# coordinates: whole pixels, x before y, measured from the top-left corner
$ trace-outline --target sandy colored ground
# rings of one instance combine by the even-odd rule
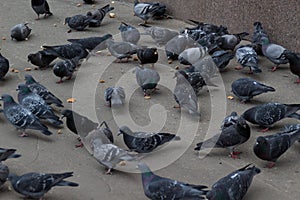
[[[95,8],[89,5],[75,6],[82,1],[63,0],[59,1],[48,0],[54,16],[47,19],[35,20],[36,16],[31,7],[29,1],[6,1],[1,5],[0,20],[0,36],[7,39],[1,41],[1,53],[9,59],[11,68],[19,69],[19,73],[9,73],[4,81],[0,83],[1,93],[8,93],[16,97],[17,93],[15,89],[18,83],[23,83],[24,73],[29,73],[64,101],[65,107],[74,109],[100,122],[103,120],[107,121],[115,136],[116,144],[125,148],[122,137],[117,137],[117,127],[126,124],[136,130],[166,131],[179,134],[182,138],[182,142],[175,142],[158,151],[153,153],[145,158],[151,167],[158,169],[157,174],[186,182],[211,186],[217,180],[236,169],[251,163],[262,169],[262,173],[256,176],[250,189],[245,199],[250,200],[258,199],[289,200],[299,199],[299,168],[300,164],[299,157],[300,146],[298,142],[285,154],[279,160],[276,167],[272,169],[264,169],[265,162],[255,157],[252,148],[256,137],[261,134],[258,127],[251,126],[252,136],[247,143],[238,148],[243,152],[240,159],[234,160],[228,157],[226,150],[214,150],[201,160],[193,150],[194,145],[202,139],[210,129],[210,134],[217,131],[224,116],[223,109],[228,114],[235,110],[240,114],[246,109],[258,104],[266,102],[300,103],[299,86],[292,82],[297,78],[291,74],[287,66],[283,66],[274,74],[270,70],[272,63],[262,58],[260,60],[263,73],[250,76],[276,88],[276,92],[262,95],[257,97],[249,104],[242,104],[237,99],[229,100],[225,97],[231,94],[230,83],[240,77],[248,77],[247,70],[239,71],[233,69],[237,64],[234,59],[222,75],[223,83],[219,81],[219,87],[211,89],[209,94],[205,87],[198,100],[201,113],[200,122],[172,108],[175,103],[172,94],[175,82],[172,78],[177,61],[171,65],[167,64],[164,50],[159,51],[159,61],[155,68],[161,75],[160,90],[149,100],[144,99],[141,91],[137,86],[134,75],[130,72],[138,63],[132,62],[123,64],[113,63],[113,57],[106,56],[106,51],[83,64],[74,78],[59,85],[54,82],[58,80],[50,70],[24,72],[25,67],[33,67],[27,60],[27,54],[40,50],[40,46],[44,44],[52,45],[65,44],[67,39],[101,35],[108,33],[119,34],[118,27],[123,20],[133,25],[137,25],[142,20],[132,16],[132,5],[116,1],[114,5],[117,18],[105,18],[101,27],[81,32],[74,31],[67,33],[68,28],[62,24],[65,17],[80,13],[84,13]],[[55,134],[49,137],[44,136],[37,132],[29,130],[30,137],[24,138],[18,137],[18,132],[5,120],[4,116],[0,116],[0,126],[1,147],[18,149],[18,153],[22,154],[21,158],[9,160],[5,162],[13,173],[21,174],[33,171],[38,172],[55,172],[74,171],[74,177],[69,179],[80,184],[79,188],[55,188],[46,195],[46,200],[59,199],[127,199],[147,199],[144,195],[139,174],[116,171],[110,176],[104,174],[104,168],[83,148],[77,149],[73,146],[77,143],[76,137],[66,128],[62,128],[62,134],[57,134],[58,129],[48,126]],[[103,92],[105,88],[115,84],[124,86],[127,94],[127,102],[124,108],[112,110],[104,105]],[[21,42],[11,41],[9,31],[11,27],[22,22],[28,22],[33,31],[28,41]],[[160,21],[150,21],[151,25],[163,26],[177,30],[187,25],[183,22],[176,20],[164,20]],[[8,189],[8,182],[0,190],[0,199],[19,199],[20,195]],[[286,119],[276,124],[272,130],[266,134],[276,133],[285,124],[298,122],[296,120]],[[142,36],[140,45],[156,46],[150,37]],[[78,100],[73,105],[66,102],[67,98],[74,96]],[[96,8],[105,5],[108,1],[99,0]],[[128,171],[135,171],[133,164],[125,167]],[[106,83],[98,84],[99,79],[104,79]],[[116,40],[120,40],[119,35],[115,35]]]

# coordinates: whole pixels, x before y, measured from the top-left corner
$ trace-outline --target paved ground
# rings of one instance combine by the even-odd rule
[[[194,145],[202,139],[207,133],[212,134],[218,129],[225,110],[227,114],[234,110],[241,114],[245,110],[251,106],[266,102],[273,101],[288,103],[296,103],[300,101],[298,85],[292,83],[297,78],[291,74],[287,66],[283,66],[275,73],[270,72],[271,63],[261,58],[260,60],[263,73],[251,77],[275,87],[277,91],[257,97],[250,104],[242,104],[237,99],[229,100],[225,97],[230,95],[230,85],[232,81],[240,77],[247,77],[246,71],[234,71],[235,59],[231,62],[226,72],[222,73],[222,78],[224,85],[219,80],[219,88],[211,89],[209,94],[205,88],[199,98],[200,111],[202,116],[200,122],[172,108],[175,102],[172,95],[175,82],[172,78],[176,62],[168,66],[163,50],[158,51],[160,58],[156,68],[162,78],[159,91],[149,100],[145,100],[136,84],[135,78],[131,71],[138,63],[132,62],[124,64],[112,63],[113,59],[104,52],[84,63],[74,78],[59,85],[55,84],[56,78],[50,70],[25,72],[26,67],[33,67],[27,60],[27,54],[40,50],[40,46],[44,44],[53,45],[66,43],[66,39],[100,35],[108,33],[118,34],[118,26],[122,20],[134,25],[139,24],[141,20],[132,16],[132,5],[119,2],[114,3],[116,18],[105,18],[101,27],[83,32],[77,32],[67,33],[67,27],[63,25],[64,17],[92,10],[92,6],[86,5],[75,7],[80,1],[64,0],[60,1],[48,0],[54,16],[44,20],[35,21],[36,16],[30,6],[30,1],[6,1],[2,3],[0,17],[1,25],[0,36],[7,39],[1,41],[1,53],[10,60],[11,68],[19,69],[19,73],[10,72],[4,81],[0,83],[1,93],[8,93],[16,97],[15,86],[23,81],[25,73],[31,74],[64,101],[65,107],[74,109],[81,113],[86,115],[95,120],[106,120],[116,136],[118,126],[126,124],[137,130],[160,130],[177,133],[182,137],[182,142],[175,142],[145,158],[152,168],[158,169],[157,174],[195,184],[204,184],[210,186],[217,180],[232,171],[249,163],[253,163],[258,167],[262,168],[262,173],[256,176],[245,200],[262,199],[285,200],[299,199],[299,155],[300,145],[296,144],[279,160],[276,167],[272,169],[264,169],[265,162],[260,160],[253,155],[252,147],[257,136],[261,134],[258,127],[252,125],[252,138],[238,149],[244,152],[240,159],[234,160],[228,157],[226,150],[214,150],[201,160],[193,150]],[[46,199],[147,199],[144,195],[139,174],[115,171],[113,176],[104,175],[104,168],[95,161],[84,148],[75,149],[76,137],[67,129],[63,127],[62,134],[56,134],[50,137],[45,137],[34,131],[28,131],[31,137],[19,138],[17,131],[0,115],[0,126],[1,147],[7,147],[17,148],[22,157],[18,159],[10,160],[6,162],[12,172],[19,174],[35,171],[40,172],[53,172],[74,171],[74,177],[70,179],[80,184],[80,188],[55,188],[46,195]],[[104,106],[103,93],[104,88],[116,84],[124,86],[127,94],[127,103],[124,108],[112,110]],[[32,29],[32,35],[28,41],[21,42],[11,41],[9,37],[9,31],[12,26],[22,22],[28,22]],[[162,21],[151,21],[151,24],[176,29],[186,26],[185,22],[174,20],[164,20]],[[9,184],[5,184],[0,190],[0,199],[19,199],[18,195],[7,188]],[[275,133],[286,123],[296,123],[296,120],[281,120],[268,134]],[[143,36],[139,44],[151,46],[155,45],[148,36]],[[67,98],[74,96],[78,101],[72,105],[66,102]],[[121,137],[116,137],[116,144],[125,147]],[[128,171],[134,171],[133,164],[123,167]],[[109,1],[99,1],[97,8],[104,5]],[[98,84],[99,79],[104,79],[106,83]],[[58,130],[49,126],[54,133]],[[116,40],[121,39],[116,35]]]

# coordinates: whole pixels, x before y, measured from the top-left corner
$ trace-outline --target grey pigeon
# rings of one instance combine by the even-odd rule
[[[0,187],[6,182],[9,175],[9,168],[5,165],[1,163],[0,164]]]
[[[173,94],[174,94],[175,101],[178,103],[179,107],[181,107],[185,109],[191,114],[200,116],[200,114],[198,111],[198,99],[194,91],[194,90],[188,81],[180,72],[176,72],[175,75],[175,76],[177,79]]]
[[[0,148],[0,164],[3,161],[7,160],[5,159],[16,158],[21,157],[21,155],[19,154],[14,153],[16,152],[16,149],[10,149]]]
[[[300,83],[300,54],[298,53],[297,53],[290,51],[286,50],[285,52],[284,50],[284,56],[288,59],[290,67],[290,71],[297,76],[298,76],[298,80],[294,82],[296,83]]]
[[[240,117],[236,123],[227,127],[223,128],[220,133],[202,142],[198,143],[194,149],[198,151],[202,149],[209,148],[226,148],[230,150],[230,157],[236,159],[234,158],[239,158],[238,155],[242,152],[238,152],[234,150],[236,147],[246,142],[250,137],[251,131],[249,126],[246,121],[246,120],[241,117]]]
[[[125,103],[125,93],[124,88],[120,87],[109,87],[105,89],[104,96],[106,102],[109,107],[119,105],[121,105]]]
[[[259,70],[258,63],[258,57],[256,52],[251,46],[247,45],[242,45],[244,46],[240,46],[236,51],[236,57],[239,63],[242,67],[249,67],[250,70],[249,73],[260,73],[262,72],[260,68]],[[237,67],[236,69],[241,69],[241,67]]]
[[[19,103],[30,111],[36,116],[41,119],[45,119],[48,121],[52,124],[56,126],[62,125],[63,123],[59,118],[59,117],[55,115],[51,107],[44,101],[42,97],[41,97],[37,94],[32,92],[27,85],[23,84],[19,84],[17,90],[19,91],[18,94],[18,99]]]
[[[67,41],[71,42],[72,43],[76,43],[82,45],[82,47],[90,51],[96,52],[97,51],[103,50],[107,48],[107,40],[112,38],[112,35],[110,34],[106,34],[100,37],[91,37],[76,39],[68,39]]]
[[[113,144],[103,144],[101,140],[97,139],[94,139],[92,143],[92,149],[94,158],[101,164],[107,168],[106,174],[111,174],[111,170],[116,167],[116,165],[123,161],[133,161],[139,159],[139,155],[124,150]]]
[[[59,45],[55,46],[42,46],[46,55],[50,55],[58,57],[62,59],[71,59],[77,57],[78,57],[81,59],[85,58],[88,59],[89,53],[81,44],[76,43],[72,43],[72,44]]]
[[[43,125],[35,115],[23,106],[16,103],[13,98],[9,95],[5,94],[1,96],[1,100],[5,103],[3,109],[4,115],[7,120],[8,121],[18,129],[23,129],[23,133],[19,136],[24,137],[28,135],[25,133],[25,129],[30,129],[37,130],[44,134],[48,136],[52,134],[45,125]]]
[[[14,26],[11,30],[11,38],[16,40],[18,41],[22,41],[28,39],[28,38],[30,34],[32,29],[27,26],[28,23],[21,23],[23,24],[18,24]]]
[[[229,64],[230,60],[234,58],[235,54],[235,53],[231,51],[219,50],[217,51],[215,51],[211,56],[216,66],[219,70],[222,70]]]
[[[51,174],[41,173],[37,173],[31,172],[33,173],[27,173],[20,176],[18,176],[15,174],[9,174],[8,180],[10,181],[13,188],[16,192],[23,195],[27,198],[42,199],[45,194],[53,187],[58,186],[66,186],[75,187],[79,186],[79,184],[72,182],[64,180],[65,179],[73,176],[73,172],[68,172],[56,174],[52,173]]]
[[[3,80],[5,76],[9,70],[9,63],[8,59],[3,56],[2,55],[0,52],[0,80]]]
[[[57,56],[49,55],[43,51],[39,51],[35,53],[33,53],[28,55],[28,62],[29,60],[32,64],[37,66],[41,69],[49,67],[50,63],[57,58]]]
[[[268,130],[273,124],[280,120],[284,118],[294,118],[300,120],[300,116],[297,112],[300,108],[300,104],[291,104],[271,103],[267,103],[261,105],[255,106],[245,111],[242,115],[245,119],[253,124],[257,124],[258,126],[267,127],[261,131],[268,131]]]
[[[156,16],[162,16],[164,13],[166,9],[166,7],[164,4],[157,2],[148,2],[150,3],[145,2],[141,2],[141,3],[137,0],[135,0],[134,3],[134,15],[140,18],[144,21],[144,24],[146,24],[150,18],[152,18]]]
[[[158,53],[157,48],[153,47],[151,48],[147,47],[145,48],[141,48],[137,49],[137,56],[139,60],[141,65],[147,64],[151,64],[152,66],[152,68],[154,68],[154,64],[158,61]]]
[[[280,64],[285,64],[289,62],[289,61],[284,55],[285,48],[277,44],[271,43],[270,42],[268,38],[265,37],[261,38],[262,48],[263,55],[273,63],[276,65],[272,68],[272,71],[276,71],[276,70]]]
[[[152,69],[136,67],[135,69],[136,79],[138,84],[142,89],[144,93],[144,96],[148,96],[150,94],[146,91],[150,90],[154,90],[155,92],[158,83],[160,80],[160,76],[158,72]]]
[[[242,200],[243,198],[246,194],[252,182],[254,176],[260,173],[261,171],[260,169],[254,166],[250,167],[251,164],[249,164],[244,167],[233,172],[222,178],[215,183],[213,185],[211,190],[207,192],[206,196],[208,200]]]
[[[103,7],[92,12],[88,12],[87,15],[87,16],[92,18],[92,19],[89,23],[89,27],[99,27],[101,24],[103,20],[107,13],[111,11],[112,10],[114,10],[114,7],[112,7],[108,4]]]
[[[235,124],[239,121],[237,120],[241,117],[237,114],[238,113],[234,111],[229,114],[231,115],[226,116],[222,122],[221,127],[221,129],[223,129]]]
[[[199,44],[198,44],[191,38],[186,34],[181,34],[175,37],[174,37],[166,43],[165,48],[167,58],[170,62],[173,60],[177,60],[180,53],[182,53],[185,49],[193,47],[199,47]]]
[[[180,137],[175,135],[176,134],[164,133],[160,133],[140,132],[133,132],[130,128],[126,126],[119,127],[119,131],[118,135],[122,134],[123,135],[123,139],[126,145],[129,149],[139,153],[147,153],[151,152],[159,146],[171,141],[172,140],[180,140]]]
[[[41,14],[45,14],[44,16],[45,18],[54,14],[50,12],[50,8],[48,3],[47,0],[31,0],[31,6],[35,12],[38,16],[37,20],[38,18],[39,20],[39,15]]]
[[[139,163],[138,166],[141,172],[143,189],[144,189],[144,193],[149,199],[154,200],[188,200],[205,199],[204,196],[207,191],[205,190],[208,186],[200,185],[195,185],[159,176],[153,173],[145,163]]]
[[[206,56],[208,53],[208,49],[205,47],[201,47],[201,46],[199,47],[195,47],[186,49],[182,52],[179,54],[178,59],[181,64],[188,65],[192,65],[202,58]]]
[[[275,163],[279,157],[287,151],[300,137],[300,132],[299,128],[294,130],[288,130],[278,133],[272,135],[264,136],[259,136],[256,140],[256,142],[253,148],[255,155],[259,158],[263,160],[265,160],[271,162],[267,164],[266,167],[271,168],[275,166]]]
[[[76,69],[80,64],[80,59],[79,57],[75,57],[75,58],[65,60],[57,62],[53,67],[53,71],[54,75],[55,75],[61,79],[55,83],[59,83],[58,84],[63,82],[63,78],[66,77],[67,77],[67,80],[69,80],[72,78],[73,74]]]
[[[111,39],[108,39],[107,41],[108,49],[112,56],[116,57],[117,58],[117,62],[121,62],[122,60],[122,59],[126,58],[128,60],[126,60],[127,62],[130,57],[131,59],[131,55],[135,53],[138,48],[139,47],[131,43],[127,42],[115,42]]]
[[[65,24],[67,24],[70,28],[78,31],[82,31],[86,29],[86,27],[88,27],[92,20],[93,21],[97,22],[97,20],[93,20],[92,17],[93,16],[87,16],[82,14],[78,14],[70,17],[66,17],[65,20]]]
[[[217,38],[217,42],[220,48],[224,50],[232,50],[232,52],[235,48],[241,41],[245,36],[249,35],[249,33],[245,32],[241,32],[243,33],[233,34],[228,34],[222,35],[218,40]]]
[[[173,38],[179,35],[180,34],[176,31],[171,30],[166,28],[154,26],[151,26],[143,25],[144,27],[145,33],[141,33],[144,35],[150,35],[153,40],[159,45],[164,45]]]
[[[255,96],[259,95],[263,93],[271,92],[275,92],[275,90],[273,87],[265,85],[251,78],[242,78],[235,80],[231,85],[232,92],[243,102],[245,102],[249,101]]]
[[[262,43],[261,39],[264,38],[268,38],[269,40],[269,37],[267,33],[263,28],[261,22],[254,22],[253,27],[254,25],[254,31],[252,37],[252,44],[254,44],[255,48],[254,48],[256,51],[258,55],[263,55],[262,50]]]
[[[62,105],[62,101],[58,98],[52,93],[44,86],[35,80],[31,75],[27,74],[25,76],[25,84],[29,87],[32,92],[36,93],[42,97],[48,105],[54,104],[59,107],[65,107]]]
[[[210,55],[208,55],[204,57],[196,62],[188,69],[187,70],[198,72],[200,72],[202,77],[206,80],[209,80],[214,77],[219,73],[219,69],[215,63],[213,59]]]
[[[133,44],[137,44],[140,39],[140,33],[138,29],[124,22],[121,22],[121,26],[120,24],[119,29],[121,33],[122,40],[125,42],[129,42]]]

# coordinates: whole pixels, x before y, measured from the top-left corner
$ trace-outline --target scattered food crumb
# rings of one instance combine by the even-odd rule
[[[81,7],[82,6],[81,3],[78,3],[77,5],[76,3],[76,7]]]
[[[38,67],[34,67],[34,70],[38,70],[39,68]]]
[[[101,79],[100,81],[99,79],[99,83],[105,83],[105,80]]]
[[[68,104],[69,103],[73,103],[76,102],[76,99],[74,98],[71,98],[67,99]]]
[[[54,27],[57,27],[57,24],[53,24]]]
[[[144,99],[149,100],[147,99],[151,99],[151,96],[144,96]]]
[[[229,100],[233,100],[235,98],[233,96],[229,96],[227,97]]]
[[[168,60],[168,64],[172,64],[172,60]]]
[[[109,17],[111,18],[115,18],[116,16],[116,14],[114,13],[109,13]]]
[[[126,162],[124,161],[122,161],[118,164],[121,166],[125,166],[126,164]]]
[[[2,37],[2,40],[6,40],[6,37]]]
[[[62,134],[63,133],[61,129],[60,128],[57,132],[58,134]]]
[[[27,71],[31,71],[33,69],[31,68],[26,68],[23,70]]]
[[[107,52],[107,56],[111,56],[111,55],[110,51],[108,54]]]
[[[175,68],[177,71],[179,68],[178,64]]]
[[[133,59],[134,61],[138,61],[138,57],[136,56],[134,56]]]

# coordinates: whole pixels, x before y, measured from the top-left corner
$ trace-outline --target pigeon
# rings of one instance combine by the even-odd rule
[[[119,127],[119,131],[118,135],[122,134],[123,135],[123,139],[127,147],[131,150],[140,153],[149,153],[151,152],[159,146],[164,144],[172,140],[180,140],[180,137],[175,135],[176,134],[164,133],[159,133],[139,132],[133,132],[130,128],[126,126]]]
[[[142,89],[144,93],[144,96],[149,96],[148,90],[154,90],[155,92],[158,83],[160,80],[160,76],[158,72],[152,69],[136,67],[135,69],[136,79],[138,84]]]
[[[4,161],[11,158],[17,158],[22,156],[19,154],[14,153],[16,152],[16,149],[10,149],[0,148],[0,164],[3,160]]]
[[[115,42],[111,39],[110,39],[108,40],[107,41],[108,49],[112,56],[116,57],[117,58],[117,62],[121,62],[123,58],[124,58],[128,59],[126,60],[127,62],[130,57],[131,59],[131,55],[136,53],[136,51],[138,48],[139,47],[131,43],[127,42]]]
[[[250,167],[252,165],[250,164],[249,164],[244,167],[233,172],[222,178],[212,185],[212,189],[211,190],[207,192],[206,196],[208,200],[242,200],[243,198],[246,194],[252,182],[254,176],[260,173],[261,171],[260,169],[254,166]]]
[[[199,60],[192,65],[193,66],[187,69],[188,70],[192,72],[194,71],[196,72],[200,72],[202,77],[206,80],[209,80],[214,77],[219,73],[219,70],[214,61],[212,57],[208,55],[203,58]]]
[[[101,164],[107,168],[106,174],[111,174],[111,170],[116,167],[116,165],[123,161],[134,161],[140,159],[140,158],[137,154],[131,153],[125,150],[124,150],[113,144],[102,144],[102,141],[98,139],[94,139],[92,143],[92,149],[94,158]]]
[[[193,47],[199,47],[199,45],[191,38],[186,34],[181,34],[175,37],[174,37],[166,43],[165,48],[166,54],[170,64],[173,60],[177,60],[180,53],[184,51],[185,49]]]
[[[29,87],[31,91],[41,96],[45,101],[48,105],[54,104],[58,107],[64,107],[61,100],[58,98],[52,93],[44,86],[35,80],[31,75],[27,74],[25,76],[25,84]]]
[[[48,136],[52,134],[45,125],[43,125],[35,115],[26,108],[24,106],[17,104],[11,96],[7,94],[3,94],[0,99],[4,102],[4,106],[3,110],[5,118],[13,125],[18,129],[23,129],[23,133],[19,136],[21,137],[25,137],[28,135],[25,133],[25,129],[30,129],[37,130],[44,134]]]
[[[145,64],[151,64],[152,66],[152,68],[154,68],[154,64],[158,61],[158,53],[157,48],[154,47],[150,48],[146,47],[148,48],[143,48],[137,49],[137,56],[139,60],[141,65],[143,66]]]
[[[82,0],[85,2],[83,3],[90,4],[94,4],[95,2],[95,0]]]
[[[261,40],[262,45],[262,49],[263,55],[273,63],[276,65],[272,68],[272,71],[276,71],[279,65],[288,63],[289,61],[284,55],[285,48],[279,45],[272,43],[270,43],[269,39],[266,37],[262,37]]]
[[[144,24],[146,24],[150,18],[151,18],[164,15],[165,9],[166,11],[166,7],[164,4],[157,2],[148,2],[150,3],[145,2],[141,3],[137,0],[135,0],[134,3],[134,15],[138,17],[144,21]]]
[[[264,36],[264,38],[268,38],[269,40],[269,37],[265,30],[263,28],[261,22],[254,22],[253,27],[254,25],[254,31],[252,37],[252,45],[253,43],[256,48],[255,49],[258,55],[263,55],[262,50],[262,42],[261,40]]]
[[[9,60],[3,56],[2,55],[0,52],[0,80],[4,80],[5,75],[8,73],[9,69]]]
[[[111,131],[107,125],[106,122],[103,122],[99,125],[86,117],[79,114],[74,111],[67,109],[62,111],[62,118],[66,117],[66,124],[69,130],[75,134],[80,136],[80,138],[86,137],[87,134],[92,131],[100,127],[104,124],[105,125],[105,129],[102,131],[113,144],[114,139]],[[75,146],[77,147],[81,147],[84,145],[81,143],[77,145]]]
[[[39,19],[39,15],[41,14],[45,14],[44,17],[45,18],[54,14],[50,12],[50,8],[48,3],[47,0],[31,0],[31,6],[35,12],[38,16],[37,20]]]
[[[63,82],[62,78],[67,77],[67,80],[69,80],[71,79],[74,72],[76,68],[76,67],[80,65],[80,58],[78,57],[74,57],[76,58],[69,59],[55,63],[55,65],[53,67],[53,73],[58,77],[60,77],[60,80],[55,83],[59,83],[58,84]]]
[[[231,114],[225,117],[221,125],[221,130],[223,130],[223,129],[233,125],[237,123],[239,118],[241,117],[236,113],[238,112],[233,111]]]
[[[125,103],[125,93],[124,88],[120,87],[109,87],[105,89],[104,96],[106,102],[109,107],[119,105],[121,105]]]
[[[49,121],[52,125],[59,126],[63,124],[63,123],[59,118],[59,117],[55,115],[51,107],[44,101],[42,97],[41,97],[37,94],[32,92],[27,85],[23,84],[19,84],[17,90],[19,91],[18,94],[18,99],[19,103],[30,111],[36,116],[41,119],[45,119]]]
[[[8,179],[10,181],[13,188],[16,192],[23,195],[27,198],[42,199],[43,197],[52,187],[57,186],[66,186],[75,187],[79,186],[79,184],[72,182],[64,180],[65,179],[73,176],[73,172],[68,172],[56,174],[52,173],[51,174],[41,173],[37,173],[33,172],[31,173],[27,173],[20,176],[10,173]]]
[[[250,137],[251,131],[249,126],[246,121],[246,120],[241,117],[240,117],[236,123],[227,127],[223,128],[220,133],[202,142],[196,144],[196,146],[194,150],[198,151],[205,148],[226,148],[230,150],[230,157],[234,159],[239,158],[238,155],[242,152],[238,152],[234,150],[237,146],[242,144],[246,142]]]
[[[264,136],[259,136],[256,140],[256,142],[253,148],[255,154],[258,158],[271,162],[266,165],[267,168],[271,168],[275,166],[275,163],[279,157],[287,151],[294,143],[296,141],[300,138],[300,129],[295,129],[297,130],[288,130],[278,133],[272,135]]]
[[[240,69],[243,67],[247,67],[250,69],[249,74],[253,73],[260,73],[262,72],[260,68],[259,70],[258,63],[258,57],[256,52],[251,46],[247,45],[242,45],[244,46],[240,46],[236,51],[236,57],[239,63],[242,67],[235,67],[237,68],[235,69]]]
[[[292,124],[288,125],[285,125],[283,130],[284,132],[288,132],[298,130],[300,130],[300,124]]]
[[[94,52],[106,49],[107,48],[107,44],[106,42],[107,40],[112,38],[112,35],[110,34],[106,34],[100,37],[91,37],[76,39],[68,39],[67,41],[71,42],[72,43],[76,43],[82,45],[83,48],[88,50],[90,51],[94,51]]]
[[[286,50],[285,52],[284,50],[284,56],[288,59],[290,67],[290,71],[294,74],[298,76],[298,80],[294,83],[300,83],[300,54],[296,53]]]
[[[220,48],[224,50],[230,50],[234,51],[235,47],[239,44],[244,37],[249,35],[249,33],[245,32],[241,32],[243,33],[233,34],[226,34],[221,36],[221,37],[217,39],[217,42]]]
[[[205,47],[192,47],[194,48],[189,48],[184,50],[184,51],[179,54],[178,59],[181,64],[186,65],[192,65],[202,58],[206,56],[208,53],[208,49]]]
[[[275,92],[275,90],[273,87],[265,85],[251,78],[241,78],[236,80],[231,84],[231,86],[232,92],[244,103],[249,101],[255,96],[259,95],[263,93],[271,92]]]
[[[35,53],[33,53],[28,55],[28,62],[31,62],[32,64],[37,66],[41,69],[43,69],[49,67],[50,63],[57,58],[57,56],[49,55],[43,51],[39,51]]]
[[[119,29],[120,30],[122,39],[124,42],[128,42],[136,45],[140,39],[140,33],[138,29],[124,22],[121,22],[121,26],[120,24]]]
[[[32,29],[27,26],[28,23],[21,23],[23,24],[18,24],[14,26],[11,30],[11,36],[12,40],[14,39],[18,41],[20,41],[27,40],[30,34]]]
[[[270,127],[275,123],[280,120],[287,117],[288,118],[294,118],[300,120],[300,116],[297,112],[300,108],[300,104],[291,104],[271,103],[268,103],[256,106],[255,106],[245,111],[242,115],[247,121],[258,125],[266,128],[261,131],[263,132],[268,131],[269,127]]]
[[[229,63],[231,59],[233,59],[235,55],[234,52],[230,51],[220,50],[216,51],[211,55],[211,56],[216,66],[219,70],[223,70]]]
[[[108,4],[103,7],[92,12],[88,12],[87,15],[87,16],[92,18],[92,19],[89,23],[89,27],[99,27],[101,24],[103,20],[107,13],[111,11],[112,10],[114,10],[114,7],[112,7]]]
[[[173,38],[179,35],[180,34],[176,31],[172,30],[166,28],[153,26],[143,25],[144,27],[145,33],[141,33],[144,35],[150,35],[153,40],[159,45],[164,45]]]
[[[5,165],[0,162],[0,187],[6,182],[9,175],[9,168]]]
[[[93,20],[92,17],[93,16],[82,15],[84,14],[80,14],[69,17],[66,17],[65,19],[65,23],[63,24],[66,24],[72,29],[79,31],[83,31],[88,27],[91,22],[97,23],[97,20]]]
[[[71,59],[77,57],[81,58],[79,59],[84,59],[84,58],[88,59],[89,53],[81,44],[76,43],[72,43],[72,44],[59,45],[55,46],[42,46],[46,55],[50,55],[58,57],[62,59]]]
[[[180,109],[180,107],[181,107],[185,109],[191,114],[200,116],[200,114],[198,111],[198,99],[194,91],[194,90],[188,81],[181,73],[177,71],[174,77],[176,77],[177,78],[176,85],[173,92],[175,101],[178,103]]]
[[[143,188],[144,189],[144,193],[149,199],[156,200],[171,200],[196,199],[200,200],[201,199],[205,199],[204,196],[207,191],[205,190],[208,186],[200,185],[195,185],[159,176],[153,173],[145,163],[139,163],[137,167],[138,167],[141,172]]]

